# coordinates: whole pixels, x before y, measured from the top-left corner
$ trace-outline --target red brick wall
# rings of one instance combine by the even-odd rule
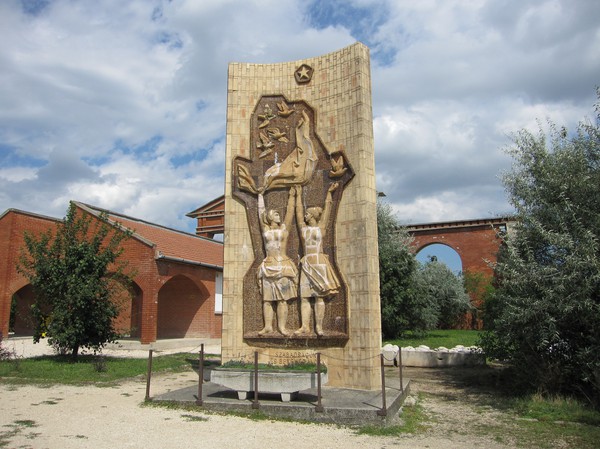
[[[454,249],[460,256],[463,268],[463,272],[479,272],[490,275],[494,273],[485,260],[494,262],[501,242],[497,235],[497,230],[490,226],[476,228],[458,228],[442,230],[419,231],[411,233],[415,239],[414,244],[416,253],[428,245],[437,243],[446,245]]]
[[[415,253],[432,243],[444,244],[454,249],[459,255],[461,259],[463,272],[474,274],[479,273],[487,279],[493,279],[494,272],[489,263],[497,261],[497,253],[500,247],[501,241],[498,235],[498,229],[491,226],[455,228],[440,230],[413,231]],[[481,328],[483,324],[477,313],[473,314],[469,313],[463,319],[460,327],[468,329],[473,328]],[[482,306],[482,299],[479,293],[471,294],[471,303],[479,310]]]
[[[179,275],[172,278],[164,284],[159,293],[158,302],[158,338],[171,338],[200,337],[208,333],[208,320],[204,319],[202,315],[201,310],[208,296],[207,292],[203,289],[198,287],[193,281],[185,276]]]
[[[114,300],[120,308],[118,317],[114,321],[115,330],[121,335],[139,338],[140,332],[141,306],[141,290],[134,284],[130,289],[126,289],[122,283],[118,283],[115,287]]]
[[[26,214],[18,211],[8,210],[0,219],[0,330],[4,336],[8,335],[12,295],[28,284],[27,279],[16,270],[17,262],[21,253],[21,249],[24,245],[24,239],[23,235],[25,230],[35,233],[41,233],[49,229],[54,229],[56,225],[56,220],[40,216]],[[21,308],[26,307],[21,304]]]
[[[161,310],[168,321],[180,333],[187,322],[184,337],[221,338],[221,316],[214,313],[215,282],[215,269],[189,264],[165,262],[155,259],[155,248],[135,238],[130,238],[123,243],[124,251],[121,257],[135,273],[134,280],[134,300],[126,302],[125,307],[115,324],[120,330],[134,329],[132,336],[139,337],[142,343],[149,343],[156,340],[159,320],[159,298],[164,299]],[[13,295],[28,284],[28,280],[16,271],[16,265],[23,242],[23,231],[27,230],[36,233],[55,226],[55,221],[46,218],[15,211],[9,211],[0,218],[0,297],[0,329],[4,335],[8,335],[11,299]],[[192,297],[192,301],[184,302],[185,297]],[[19,304],[21,308],[26,308],[28,304]],[[191,292],[184,290],[187,285]]]
[[[188,265],[162,261],[159,268],[164,275],[162,279],[162,286],[158,295],[158,338],[179,338],[190,337],[221,338],[221,315],[215,314],[215,270],[204,267]]]

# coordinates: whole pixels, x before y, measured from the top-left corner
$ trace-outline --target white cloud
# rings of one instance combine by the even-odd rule
[[[9,169],[5,168],[0,169],[0,178],[10,182],[16,183],[24,180],[28,180],[35,179],[36,175],[36,170],[32,168],[28,167],[13,167]]]
[[[511,164],[501,148],[510,143],[509,134],[524,127],[534,130],[548,118],[573,130],[577,121],[591,114],[600,66],[599,2],[583,0],[472,0],[431,0],[302,2],[298,0],[222,1],[103,0],[95,2],[52,1],[37,11],[26,13],[18,0],[0,2],[0,26],[4,30],[0,63],[0,211],[12,207],[62,217],[71,198],[192,232],[195,223],[184,214],[223,193],[227,63],[232,61],[266,63],[289,61],[329,53],[361,39],[371,47],[374,123],[378,186],[405,222],[485,217],[508,210],[497,173]]]

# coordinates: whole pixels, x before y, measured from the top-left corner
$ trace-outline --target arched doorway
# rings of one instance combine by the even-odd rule
[[[166,282],[159,292],[158,299],[158,313],[157,338],[173,338],[202,337],[209,334],[209,322],[201,317],[208,315],[201,310],[205,305],[208,293],[205,289],[201,289],[197,284],[187,277],[182,275],[177,275]]]
[[[23,287],[13,294],[12,299],[10,313],[9,331],[14,333],[15,336],[33,336],[35,326],[32,313],[31,308],[35,301],[35,298],[32,286],[29,284]]]
[[[112,298],[119,307],[119,314],[113,322],[114,327],[116,332],[123,337],[140,338],[141,314],[141,304],[142,292],[137,284],[132,283],[128,286],[117,279],[113,279],[110,284],[112,291]]]
[[[434,243],[425,246],[418,250],[416,257],[420,263],[424,264],[434,259],[441,263],[443,263],[456,275],[461,274],[463,270],[461,257],[455,249],[448,245],[438,243]]]
[[[117,280],[110,283],[112,298],[119,306],[119,314],[114,321],[115,330],[122,336],[139,338],[140,332],[141,302],[142,291],[136,284],[132,284],[129,289],[124,284]],[[35,295],[31,285],[27,284],[16,292],[12,298],[10,314],[9,329],[15,336],[33,336],[35,325],[31,308],[35,301]]]

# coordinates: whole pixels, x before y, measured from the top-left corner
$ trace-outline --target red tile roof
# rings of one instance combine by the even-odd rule
[[[79,207],[96,216],[103,212],[107,213],[110,220],[116,222],[133,231],[133,237],[155,247],[158,259],[162,257],[185,263],[206,265],[223,268],[223,243],[173,229],[103,209],[77,202],[73,202]]]

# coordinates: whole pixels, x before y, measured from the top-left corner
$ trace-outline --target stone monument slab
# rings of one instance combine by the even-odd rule
[[[367,46],[357,43],[336,52],[305,60],[275,64],[232,63],[229,67],[227,117],[222,358],[224,363],[230,360],[252,360],[256,350],[262,363],[281,365],[300,362],[314,362],[317,351],[328,368],[330,386],[371,389],[380,388],[379,356],[381,341],[374,159],[369,54]]]

